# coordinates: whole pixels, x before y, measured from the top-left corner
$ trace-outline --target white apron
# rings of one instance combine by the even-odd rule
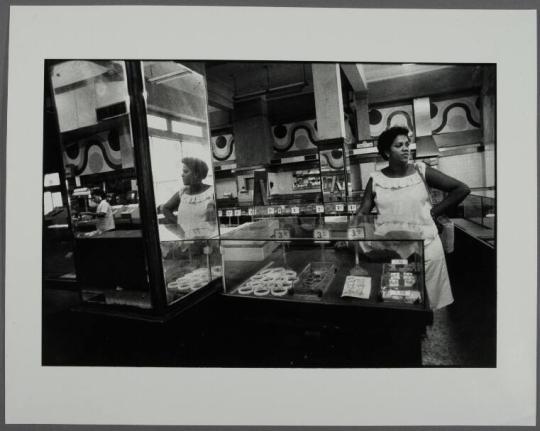
[[[211,187],[201,193],[194,195],[185,194],[185,188],[179,191],[180,202],[177,214],[177,223],[182,228],[185,233],[185,239],[204,238],[209,238],[217,234],[217,224],[212,213],[208,206],[214,205],[214,197],[213,188]]]
[[[391,178],[376,170],[371,175],[375,204],[379,213],[375,223],[374,237],[401,238],[422,238],[424,243],[425,280],[427,293],[431,308],[436,309],[449,305],[453,302],[453,298],[443,249],[436,226],[431,217],[431,203],[423,180],[415,169],[415,173],[409,176],[398,178]],[[396,251],[404,258],[408,257],[414,250],[414,246],[396,242],[397,247]],[[415,164],[425,177],[426,164],[422,163]],[[371,245],[377,245],[374,241]]]

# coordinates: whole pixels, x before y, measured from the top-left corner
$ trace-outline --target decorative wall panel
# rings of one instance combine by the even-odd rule
[[[279,153],[284,153],[290,151],[296,151],[316,148],[315,142],[319,139],[317,131],[316,119],[302,122],[276,125],[272,127],[272,135],[274,139],[274,150]]]
[[[100,132],[88,138],[78,140],[65,145],[63,154],[64,164],[74,166],[74,175],[88,175],[102,173],[125,168],[130,168],[134,166],[132,154],[130,135],[126,128]]]
[[[475,130],[481,128],[480,98],[474,94],[473,96],[457,98],[431,102],[431,121],[433,134],[439,134]]]
[[[232,134],[223,134],[221,135],[213,136],[211,139],[212,153],[215,161],[232,161],[236,159],[235,152],[234,142],[234,138]]]
[[[398,106],[379,108],[375,107],[369,108],[369,119],[371,136],[375,138],[379,136],[386,129],[393,126],[400,126],[408,128],[412,132],[414,133],[414,117],[412,104],[403,104]]]

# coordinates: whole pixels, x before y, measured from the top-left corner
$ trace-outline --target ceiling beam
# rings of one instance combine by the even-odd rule
[[[341,64],[341,68],[348,80],[352,88],[355,93],[363,93],[368,91],[368,85],[365,76],[364,70],[362,64],[357,64],[347,63],[345,64]]]
[[[476,88],[480,88],[482,84],[482,77],[481,68],[474,66],[460,66],[435,70],[423,73],[383,80],[370,82],[369,86],[368,99],[370,104],[377,103],[393,102],[396,101],[465,91]]]
[[[221,81],[215,78],[211,77],[207,77],[208,95],[208,104],[219,109],[224,110],[230,111],[234,109],[234,104],[233,100],[234,92],[233,88]]]

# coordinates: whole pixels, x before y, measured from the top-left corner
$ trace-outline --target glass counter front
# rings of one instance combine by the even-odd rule
[[[494,229],[495,225],[496,212],[495,199],[495,190],[476,190],[467,196],[463,203],[464,218],[468,220],[490,229]]]
[[[391,238],[378,236],[374,217],[369,216],[349,223],[346,219],[330,222],[318,217],[301,217],[266,219],[248,223],[221,235],[224,292],[228,295],[247,298],[343,305],[360,305],[378,307],[396,307],[422,310],[428,307],[424,286],[423,241],[409,235],[397,234]]]

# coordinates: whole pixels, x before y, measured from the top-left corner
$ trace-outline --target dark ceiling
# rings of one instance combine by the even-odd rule
[[[213,105],[211,96],[209,97],[211,125],[213,129],[230,127],[230,111],[236,100],[262,95],[266,95],[268,101],[269,119],[272,124],[300,121],[315,118],[315,106],[311,63],[291,62],[231,62],[218,61],[205,63],[209,94],[215,91],[229,95],[233,105],[229,108]],[[369,104],[384,104],[418,97],[440,95],[446,93],[466,92],[481,86],[482,80],[481,66],[475,65],[385,64],[359,64],[367,90],[367,96]],[[341,73],[344,86],[344,100],[346,111],[349,100],[348,93],[351,88],[345,75]]]

